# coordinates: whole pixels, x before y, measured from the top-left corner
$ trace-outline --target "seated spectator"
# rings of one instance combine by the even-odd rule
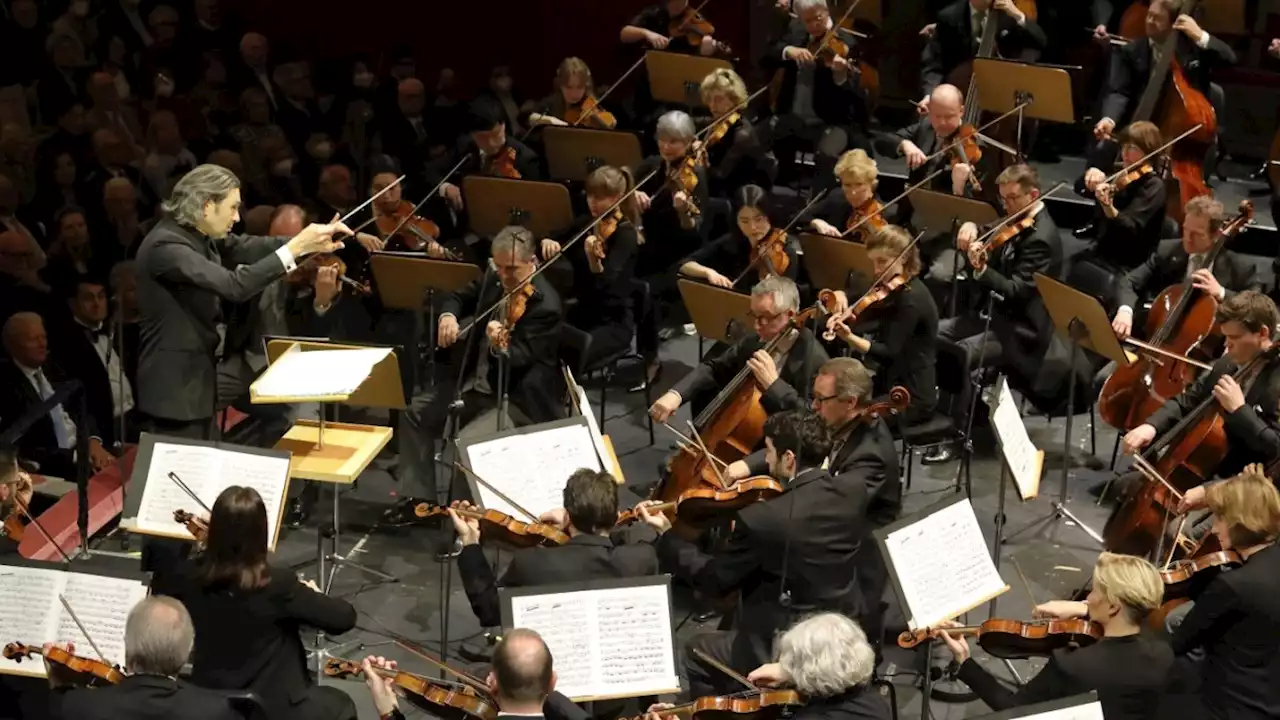
[[[83,210],[77,207],[68,207],[58,213],[53,223],[54,240],[50,247],[48,264],[43,271],[43,277],[50,286],[56,288],[68,288],[81,276],[89,274],[105,274],[111,263],[95,259],[88,223]]]
[[[0,230],[12,230],[24,237],[30,245],[32,250],[32,256],[36,270],[42,269],[46,263],[45,254],[40,240],[42,236],[38,234],[40,226],[32,227],[19,218],[19,213],[23,211],[19,192],[13,181],[6,175],[0,172]]]
[[[88,408],[104,447],[119,448],[120,443],[135,440],[133,416],[134,401],[132,386],[124,371],[118,346],[118,318],[109,317],[109,305],[105,278],[86,274],[67,286],[71,322],[62,324],[51,339],[54,355],[59,358],[61,367],[84,384]]]
[[[264,149],[269,142],[286,140],[283,130],[271,121],[271,105],[267,95],[261,88],[252,87],[242,92],[240,99],[240,122],[230,128],[230,135],[244,162],[245,180],[260,191],[266,187],[269,170],[269,163]]]
[[[283,99],[282,92],[272,79],[269,41],[264,35],[254,32],[248,32],[242,38],[239,45],[239,61],[231,70],[230,74],[233,88],[241,92],[250,88],[262,91],[269,108],[276,108]]]
[[[276,122],[288,138],[296,153],[300,155],[305,154],[307,141],[314,133],[326,131],[326,121],[316,103],[309,65],[303,60],[279,65],[274,72],[275,83],[281,88],[282,95],[277,97]]]
[[[143,203],[144,214],[148,214],[155,205],[154,198],[145,193],[148,189],[145,185],[140,172],[132,165],[134,158],[131,147],[116,130],[108,128],[100,128],[91,133],[93,156],[90,162],[82,172],[81,195],[92,203],[103,197],[103,186],[112,178],[127,178],[135,189],[145,192],[137,198]]]
[[[36,313],[20,312],[6,320],[0,333],[8,359],[0,365],[0,432],[6,431],[55,392],[54,384],[69,379],[59,368],[49,362],[48,342],[44,322]],[[94,472],[105,467],[114,459],[98,437],[92,416],[84,418],[85,427],[78,426],[61,403],[28,428],[15,443],[23,457],[37,464],[40,473],[67,479],[76,479],[75,450],[79,433],[89,433],[89,461]]]
[[[98,71],[91,75],[87,84],[87,93],[91,100],[91,105],[87,113],[86,121],[90,130],[109,129],[114,130],[131,151],[133,157],[141,157],[144,137],[142,127],[136,112],[130,107],[122,102],[111,74],[104,71]]]
[[[0,129],[0,171],[12,179],[19,192],[22,203],[29,203],[34,197],[36,190],[35,144],[28,129],[16,122],[6,122]]]
[[[28,311],[47,316],[52,315],[53,307],[48,284],[40,277],[40,270],[43,266],[43,255],[37,258],[31,244],[26,237],[13,230],[0,231],[0,320],[17,312]]]
[[[107,181],[102,190],[102,215],[94,232],[98,252],[110,264],[134,257],[145,234],[140,223],[140,210],[135,187],[127,178],[117,177]]]
[[[96,58],[93,53],[98,44],[99,35],[96,18],[91,14],[91,5],[89,0],[71,0],[65,7],[65,11],[53,21],[51,28],[53,33],[71,37],[78,41],[85,55],[85,61],[87,65],[96,64]]]
[[[40,163],[44,163],[51,157],[59,153],[69,153],[77,168],[86,167],[92,158],[92,149],[86,119],[86,111],[84,105],[78,101],[73,101],[58,110],[55,120],[57,125],[53,132],[38,145],[37,154]]]
[[[0,26],[0,61],[10,82],[17,83],[30,90],[44,69],[43,63],[29,61],[33,58],[41,58],[46,52],[48,29],[41,21],[38,0],[12,0],[8,4],[7,22]]]
[[[146,154],[142,167],[143,174],[153,195],[159,198],[167,198],[175,181],[196,165],[197,161],[194,155],[185,145],[176,115],[168,110],[159,110],[151,116],[147,134]]]
[[[37,170],[38,185],[35,197],[30,206],[30,215],[33,220],[41,225],[45,235],[56,236],[56,219],[62,211],[69,207],[82,207],[77,180],[77,163],[72,151],[62,150],[43,159]]]
[[[112,304],[119,319],[122,335],[121,347],[125,374],[133,388],[137,386],[137,363],[140,333],[137,293],[136,269],[133,261],[125,261],[116,264],[110,271],[109,280]]]

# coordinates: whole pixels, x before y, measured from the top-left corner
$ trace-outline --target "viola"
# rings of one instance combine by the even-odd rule
[[[208,520],[180,509],[174,511],[173,516],[175,522],[179,524],[184,525],[187,530],[201,545],[207,541],[208,531]]]
[[[1009,659],[1019,659],[1050,654],[1055,650],[1067,647],[1081,647],[1091,645],[1103,637],[1102,625],[1083,619],[1034,621],[1028,622],[1006,619],[991,619],[977,626],[944,628],[951,635],[976,635],[981,646],[994,657]],[[899,647],[912,648],[937,635],[938,630],[932,629],[901,632],[897,640]]]
[[[884,206],[874,196],[865,203],[859,207],[854,209],[847,222],[845,232],[842,236],[851,241],[865,244],[868,238],[873,234],[889,224],[883,217]]]
[[[790,258],[786,252],[787,242],[787,234],[785,229],[778,228],[773,230],[762,240],[751,248],[750,255],[750,264],[757,268],[760,280],[772,275],[784,275],[789,268]]]
[[[314,285],[317,273],[320,268],[336,268],[339,282],[343,287],[351,289],[359,295],[368,296],[372,294],[372,290],[368,284],[357,281],[348,276],[348,268],[344,260],[336,255],[329,253],[318,253],[307,257],[300,262],[294,271],[287,276],[289,282],[297,286],[307,286]]]
[[[64,668],[74,674],[74,685],[89,687],[118,684],[126,676],[117,667],[102,661],[78,656],[57,647],[50,647],[47,651],[38,646],[25,644],[20,642],[13,642],[6,645],[3,650],[3,658],[20,663],[25,659],[41,655],[50,663]]]
[[[775,720],[792,712],[792,708],[805,704],[805,699],[794,690],[784,689],[753,689],[722,696],[707,696],[662,710],[660,714],[664,716],[669,714],[699,718],[722,718],[726,715],[733,716],[751,716],[752,720]],[[644,720],[642,715],[629,720]]]
[[[949,166],[953,168],[959,164],[968,164],[972,170],[966,180],[976,193],[982,193],[982,186],[976,176],[976,167],[983,157],[983,153],[977,138],[979,133],[972,123],[966,123],[957,130],[954,136],[955,143],[951,147]]]
[[[756,476],[742,480],[729,489],[719,489],[711,487],[699,487],[684,492],[675,500],[648,506],[649,513],[667,513],[694,527],[703,527],[749,505],[775,497],[785,492],[785,488],[775,479],[769,476]],[[615,527],[625,525],[641,519],[639,508],[620,512]],[[685,446],[684,452],[701,452]]]
[[[416,215],[412,204],[402,199],[391,212],[384,214],[376,211],[375,225],[386,243],[386,249],[415,252],[424,251],[438,244],[441,231],[437,224],[430,220]]]
[[[602,263],[607,255],[607,241],[616,231],[620,223],[626,220],[621,210],[616,209],[611,213],[603,216],[596,221],[596,231],[591,237],[597,238],[598,242],[592,244],[589,237],[585,248],[589,258]]]
[[[1244,561],[1234,550],[1220,551],[1199,555],[1176,562],[1159,574],[1165,585],[1164,599],[1160,607],[1151,612],[1144,621],[1148,628],[1158,631],[1163,631],[1169,614],[1175,609],[1189,602],[1205,588],[1209,582],[1225,569],[1238,566]]]
[[[713,145],[723,140],[732,128],[740,121],[742,116],[740,112],[732,112],[716,121],[708,132],[703,142],[704,147]]]
[[[497,705],[490,697],[479,694],[476,689],[466,684],[425,677],[412,673],[374,668],[380,676],[392,679],[395,687],[405,692],[411,701],[429,712],[448,718],[474,718],[478,720],[496,720],[498,713]],[[363,673],[362,665],[353,661],[339,658],[330,658],[324,665],[323,672],[327,677],[342,678],[358,676]]]
[[[523,177],[516,166],[517,151],[512,147],[508,145],[486,159],[485,166],[485,172],[492,176],[511,179],[520,179]]]
[[[476,519],[480,522],[482,539],[490,539],[512,547],[523,548],[541,545],[563,545],[569,542],[569,536],[553,526],[540,522],[528,523],[518,520],[503,512],[491,509],[453,508],[456,513],[464,517]],[[414,514],[420,518],[425,518],[447,514],[450,507],[421,503],[415,507]]]
[[[602,108],[594,95],[587,95],[579,106],[571,106],[566,108],[563,120],[571,126],[576,127],[588,122],[602,129],[613,130],[617,125],[617,120],[615,116]]]
[[[494,343],[495,347],[504,352],[509,349],[510,335],[516,325],[526,312],[528,300],[535,292],[532,282],[527,282],[508,297],[505,314],[502,323],[502,329]]]

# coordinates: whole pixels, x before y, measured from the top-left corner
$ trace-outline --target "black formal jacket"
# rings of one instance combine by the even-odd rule
[[[619,221],[614,233],[604,242],[607,250],[600,273],[592,272],[586,250],[585,236],[564,254],[573,270],[573,297],[578,301],[572,317],[574,324],[587,331],[607,323],[632,324],[632,291],[640,249],[640,236],[635,226],[628,220]],[[583,217],[561,236],[561,243],[567,243],[596,219]]]
[[[751,263],[751,252],[750,241],[737,230],[733,230],[694,251],[681,264],[692,261],[717,271],[731,280],[739,280],[733,288],[741,292],[747,292],[761,279],[758,269],[766,266],[763,259],[752,268]],[[785,248],[788,264],[782,275],[794,281],[798,275],[800,267],[800,247],[798,239],[794,235],[788,234]]]
[[[869,115],[866,93],[862,90],[857,67],[851,67],[844,83],[837,84],[832,70],[823,63],[818,63],[813,69],[814,74],[812,100],[814,114],[825,124],[844,127],[866,125]],[[814,41],[801,21],[797,19],[792,21],[784,35],[766,48],[766,53],[760,62],[766,77],[773,77],[778,70],[782,70],[784,74],[776,105],[776,112],[781,115],[791,113],[795,96],[799,67],[795,61],[783,58],[783,50],[789,46],[806,48]],[[859,43],[848,29],[840,28],[837,32],[840,39],[852,49]]]
[[[91,689],[78,688],[52,694],[50,712],[52,720],[168,720],[243,720],[244,716],[233,707],[227,697],[222,693],[156,675],[131,675],[115,685]]]
[[[1280,455],[1280,360],[1273,359],[1265,367],[1244,394],[1245,404],[1235,412],[1223,414],[1229,452],[1217,469],[1219,477],[1232,477],[1252,462],[1269,463]],[[1179,396],[1168,401],[1146,421],[1157,430],[1157,437],[1163,434],[1212,395],[1212,389],[1222,375],[1236,372],[1237,365],[1227,357],[1222,357],[1213,363],[1211,370],[1205,372]]]
[[[960,665],[959,678],[995,711],[1096,691],[1107,720],[1152,720],[1173,662],[1173,652],[1164,640],[1135,635],[1126,637],[1106,638],[1086,648],[1055,650],[1045,666],[1032,680],[1015,692],[1005,687],[972,658]]]
[[[721,597],[734,590],[741,590],[741,617],[729,665],[738,669],[753,668],[771,660],[775,635],[806,615],[826,611],[840,612],[855,618],[863,615],[863,601],[856,558],[867,534],[865,515],[867,504],[866,490],[855,483],[839,482],[822,468],[807,468],[788,484],[784,494],[739,510],[733,531],[723,549],[709,556],[696,545],[667,531],[658,540],[657,547],[662,569],[682,578],[709,597]]]
[[[1165,182],[1160,173],[1150,173],[1131,183],[1114,195],[1113,201],[1118,213],[1115,218],[1108,218],[1098,206],[1096,213],[1099,231],[1098,237],[1092,244],[1092,255],[1111,267],[1126,272],[1136,268],[1153,255],[1161,240],[1161,233],[1166,215],[1167,191]]]
[[[562,376],[558,369],[561,326],[564,314],[559,296],[544,277],[540,275],[533,280],[535,292],[527,301],[525,313],[512,329],[506,361],[509,369],[508,399],[535,424],[563,417],[564,412]],[[481,277],[455,293],[446,295],[441,305],[441,313],[453,314],[459,321],[489,309],[503,297],[505,292],[497,274],[490,267]],[[495,310],[494,315],[472,328],[473,338],[460,338],[456,346],[469,349],[465,361],[468,375],[473,373],[479,352],[491,352],[484,328],[490,320],[504,320]],[[494,392],[499,392],[497,355],[490,355],[488,381]]]
[[[458,558],[459,571],[472,608],[483,627],[502,625],[498,593],[498,587],[514,587],[654,575],[658,573],[658,560],[652,542],[619,544],[609,537],[587,534],[577,534],[566,545],[549,547],[542,546],[515,551],[501,580],[497,580],[480,545],[466,545]]]
[[[1103,99],[1102,116],[1113,119],[1118,127],[1123,127],[1132,122],[1131,116],[1139,104],[1148,85],[1153,65],[1151,38],[1143,37],[1130,41],[1126,46],[1114,48]],[[1192,86],[1208,97],[1212,73],[1215,68],[1236,64],[1236,55],[1229,45],[1219,38],[1211,36],[1208,46],[1202,50],[1181,31],[1173,31],[1178,33],[1175,49],[1175,56]]]
[[[747,184],[755,184],[766,188],[771,184],[763,168],[767,150],[760,141],[750,120],[744,114],[730,128],[722,139],[708,147],[707,175],[711,186],[710,195],[729,199],[735,191]],[[714,119],[710,117],[696,118],[700,127],[707,127]]]
[[[284,274],[283,262],[274,254],[289,238],[230,235],[216,242],[166,217],[148,234],[137,256],[137,288],[141,330],[138,373],[148,381],[137,389],[137,407],[148,415],[169,420],[190,421],[213,417],[216,388],[215,354],[218,344],[217,324],[222,317],[222,301],[245,302]]]
[[[192,682],[202,687],[225,690],[248,690],[257,693],[272,717],[288,717],[290,707],[299,701],[314,684],[307,664],[306,653],[300,634],[304,626],[317,629],[334,636],[353,629],[357,619],[356,609],[346,600],[330,597],[302,585],[291,569],[272,567],[269,584],[258,590],[246,592],[204,586],[198,575],[198,562],[165,558],[153,566],[152,593],[180,599],[191,615],[197,638],[192,656]]]
[[[874,144],[878,152],[887,156],[898,158],[903,157],[900,147],[904,140],[909,140],[928,156],[934,153],[954,141],[954,137],[939,138],[927,118],[920,118],[914,123],[890,134],[879,134],[875,136]],[[952,193],[952,180],[949,168],[949,154],[942,154],[932,160],[909,172],[907,182],[909,186],[922,182],[927,177],[939,170],[944,170],[933,177],[924,188],[947,194]],[[893,222],[900,224],[912,216],[912,209],[909,196],[900,201],[896,206],[897,217]]]
[[[938,332],[938,309],[931,293],[919,277],[914,277],[909,283],[872,308],[853,328],[856,333],[863,320],[877,324],[865,359],[876,373],[875,382],[878,393],[886,394],[894,385],[901,385],[911,393],[911,417],[927,417],[938,402],[936,370],[936,343]],[[858,296],[847,286],[850,302],[854,302]]]
[[[1118,284],[1117,301],[1119,306],[1128,306],[1136,312],[1148,301],[1170,286],[1181,284],[1186,278],[1189,260],[1189,256],[1178,238],[1160,242],[1155,252],[1126,275],[1124,281]],[[1230,250],[1224,249],[1216,258],[1212,270],[1214,276],[1225,290],[1228,297],[1245,290],[1262,288],[1254,265]]]
[[[969,0],[958,0],[938,12],[936,20],[936,32],[923,51],[921,59],[921,83],[922,97],[927,97],[939,85],[945,83],[947,74],[976,54],[977,44],[974,39]],[[987,22],[997,21],[997,48],[1000,57],[1014,60],[1035,61],[1049,42],[1044,30],[1028,18],[1021,27],[1007,14],[993,9],[988,11]]]
[[[637,267],[637,274],[642,277],[669,272],[673,264],[678,263],[703,244],[706,232],[709,192],[706,170],[700,166],[696,169],[697,183],[691,198],[703,214],[695,217],[693,228],[686,228],[681,224],[679,214],[674,205],[673,193],[666,188],[666,179],[669,169],[660,154],[647,157],[632,171],[640,190],[651,197],[650,207],[644,211],[641,224],[645,239]],[[656,169],[658,174],[645,181]]]
[[[828,697],[809,697],[804,705],[797,707],[791,717],[795,720],[890,720],[896,716],[886,696],[881,695],[876,689],[863,685],[840,694]]]
[[[59,449],[52,417],[46,413],[36,420],[16,442],[20,454],[25,459],[39,464],[42,473],[72,480],[76,478],[74,456],[74,437],[72,449]],[[0,362],[0,432],[6,431],[30,410],[42,402],[35,388],[16,364],[7,359]],[[82,422],[77,419],[75,406],[76,400],[74,395],[69,402],[63,404],[63,408],[77,424],[77,434],[86,433],[91,437],[100,437],[92,413]],[[48,362],[42,370],[55,391],[72,377],[57,365]]]
[[[1202,675],[1201,700],[1213,719],[1254,720],[1280,717],[1280,620],[1280,550],[1273,545],[1254,554],[1240,568],[1218,575],[1198,598],[1193,608],[1173,635],[1173,651],[1180,656],[1197,647],[1204,648],[1207,656],[1200,666]]]
[[[1034,274],[1041,273],[1056,279],[1062,275],[1064,258],[1061,238],[1057,227],[1050,216],[1048,209],[1044,208],[1037,214],[1035,224],[1007,242],[990,254],[985,272],[975,277],[975,281],[981,288],[998,293],[1003,299],[995,305],[995,313],[992,319],[992,329],[1003,340],[1012,339],[1016,328],[1024,328],[1042,342],[1053,331],[1035,285]],[[1012,348],[1027,344],[1023,341],[1016,341]]]
[[[831,191],[808,212],[801,215],[796,223],[797,227],[807,228],[813,219],[821,219],[843,232],[850,227],[855,210],[838,187]],[[902,206],[900,202],[880,212],[880,216],[887,224],[898,224]],[[864,238],[870,234],[871,223],[869,222],[856,231],[845,238],[852,241],[865,242]],[[881,150],[885,155],[897,156],[896,143],[893,148]],[[900,137],[898,143],[902,142]]]
[[[79,379],[84,384],[88,411],[93,419],[94,429],[105,447],[111,448],[116,440],[117,430],[114,409],[114,400],[111,389],[111,379],[107,368],[93,345],[91,330],[72,319],[51,329],[50,342],[59,365],[72,377]],[[118,340],[114,335],[108,334],[111,354],[119,357]],[[109,318],[102,330],[110,331],[112,323]]]
[[[779,378],[762,393],[761,404],[767,412],[771,413],[806,407],[805,397],[818,370],[829,357],[812,333],[806,328],[801,328],[797,339],[778,369]],[[690,373],[677,382],[672,388],[686,403],[722,391],[746,365],[748,359],[765,344],[753,333],[734,344],[718,355],[701,363]]]

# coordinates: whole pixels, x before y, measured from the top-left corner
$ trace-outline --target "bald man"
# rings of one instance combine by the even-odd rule
[[[239,46],[240,62],[232,69],[233,85],[238,93],[249,87],[256,87],[264,90],[273,109],[278,107],[277,103],[284,100],[282,91],[273,81],[269,64],[269,41],[264,35],[254,32],[248,32],[242,38]]]
[[[909,169],[908,184],[919,183],[939,169],[944,170],[929,182],[928,189],[962,195],[966,193],[967,178],[972,169],[966,164],[958,164],[949,171],[945,170],[950,156],[944,153],[931,160],[926,159],[952,142],[955,134],[963,123],[964,94],[953,85],[943,84],[936,87],[930,95],[926,115],[911,125],[892,134],[881,136],[877,141],[877,148],[886,155],[905,158]],[[903,202],[904,222],[910,217],[909,200]]]

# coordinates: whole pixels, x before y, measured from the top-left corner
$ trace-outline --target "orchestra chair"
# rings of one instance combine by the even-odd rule
[[[227,691],[226,695],[229,703],[236,712],[246,720],[270,720],[267,710],[259,696],[251,691]]]
[[[963,445],[966,441],[963,429],[957,426],[954,406],[943,409],[935,409],[931,416],[921,421],[907,424],[902,416],[896,416],[891,428],[896,436],[902,440],[902,449],[900,463],[900,473],[904,478],[904,490],[909,491],[912,483],[914,460],[917,453],[925,453],[936,447],[954,442]],[[967,356],[963,348],[957,344],[940,339],[937,342],[937,369],[936,374],[940,396],[945,393],[952,404],[964,397],[969,379],[967,371]],[[967,412],[967,408],[960,408],[961,413]]]

